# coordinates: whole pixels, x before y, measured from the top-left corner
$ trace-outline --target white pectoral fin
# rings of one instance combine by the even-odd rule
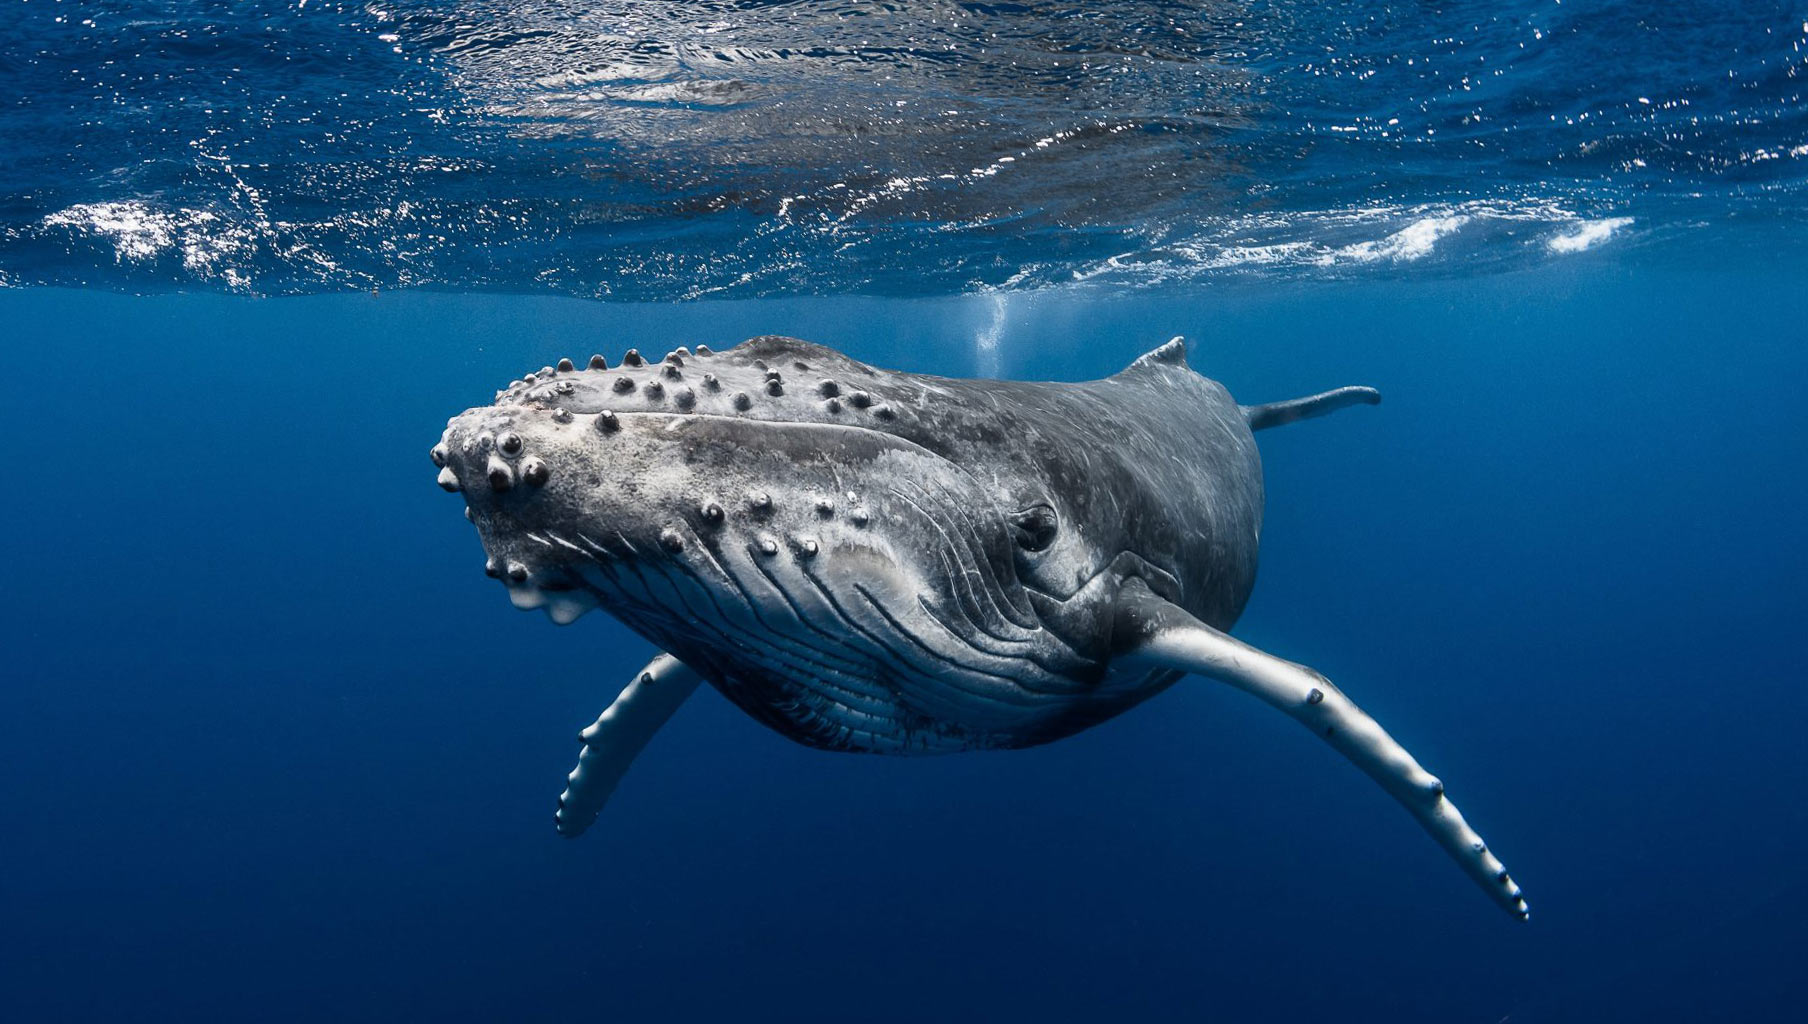
[[[556,819],[558,832],[568,837],[578,836],[591,825],[638,754],[700,684],[702,676],[667,653],[654,658],[595,721],[579,735],[584,743],[577,766],[569,773],[567,789],[561,794]]]
[[[1445,794],[1443,783],[1424,769],[1397,741],[1323,676],[1309,668],[1267,654],[1209,626],[1148,590],[1140,581],[1131,580],[1119,601],[1119,654],[1168,668],[1187,671],[1228,683],[1289,714],[1344,755],[1395,797],[1498,904],[1523,920],[1530,916],[1518,885]]]

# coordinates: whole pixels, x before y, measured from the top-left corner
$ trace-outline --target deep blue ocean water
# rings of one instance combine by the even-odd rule
[[[249,1020],[1798,1021],[1808,1003],[1803,620],[1808,619],[1808,371],[1804,11],[1784,4],[1565,4],[51,3],[0,7],[0,393],[12,473],[0,514],[0,1021]],[[772,331],[828,343],[870,363],[945,374],[1076,380],[1107,374],[1176,333],[1192,339],[1193,365],[1249,402],[1370,383],[1384,404],[1260,434],[1269,494],[1261,578],[1238,635],[1329,674],[1437,773],[1529,892],[1529,924],[1502,915],[1378,788],[1283,715],[1197,679],[1089,732],[1037,750],[910,759],[827,754],[788,743],[705,691],[650,746],[590,834],[568,842],[550,824],[576,738],[652,648],[602,615],[562,630],[511,609],[426,456],[447,418],[558,356],[732,342]]]

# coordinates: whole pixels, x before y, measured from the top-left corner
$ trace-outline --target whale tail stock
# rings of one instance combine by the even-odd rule
[[[1244,418],[1252,431],[1264,429],[1327,414],[1352,405],[1361,404],[1375,405],[1381,401],[1381,394],[1375,388],[1360,386],[1346,386],[1309,396],[1264,404],[1241,406]]]

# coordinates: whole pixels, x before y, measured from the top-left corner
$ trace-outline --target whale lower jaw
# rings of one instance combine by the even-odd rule
[[[581,590],[549,590],[529,583],[509,586],[509,598],[514,607],[520,610],[541,609],[554,625],[569,625],[599,605],[596,598],[588,592]]]

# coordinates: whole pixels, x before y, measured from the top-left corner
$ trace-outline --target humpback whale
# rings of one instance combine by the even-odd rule
[[[599,355],[580,366],[567,359],[510,383],[491,404],[458,414],[430,452],[443,488],[461,494],[487,554],[486,568],[520,608],[539,608],[561,625],[600,607],[662,649],[580,735],[583,746],[555,816],[559,832],[573,837],[590,826],[637,754],[704,681],[757,720],[798,742],[833,750],[910,754],[1025,747],[1057,740],[1110,718],[1192,675],[1232,685],[1290,715],[1383,786],[1498,904],[1522,920],[1530,916],[1521,889],[1452,803],[1442,783],[1323,675],[1230,636],[1254,584],[1265,497],[1254,431],[1380,399],[1372,388],[1348,387],[1289,401],[1247,407],[1188,365],[1184,340],[1175,337],[1109,378],[1073,384],[954,379],[877,369],[821,345],[769,335],[722,350],[680,348],[654,362],[631,350],[613,367]]]

